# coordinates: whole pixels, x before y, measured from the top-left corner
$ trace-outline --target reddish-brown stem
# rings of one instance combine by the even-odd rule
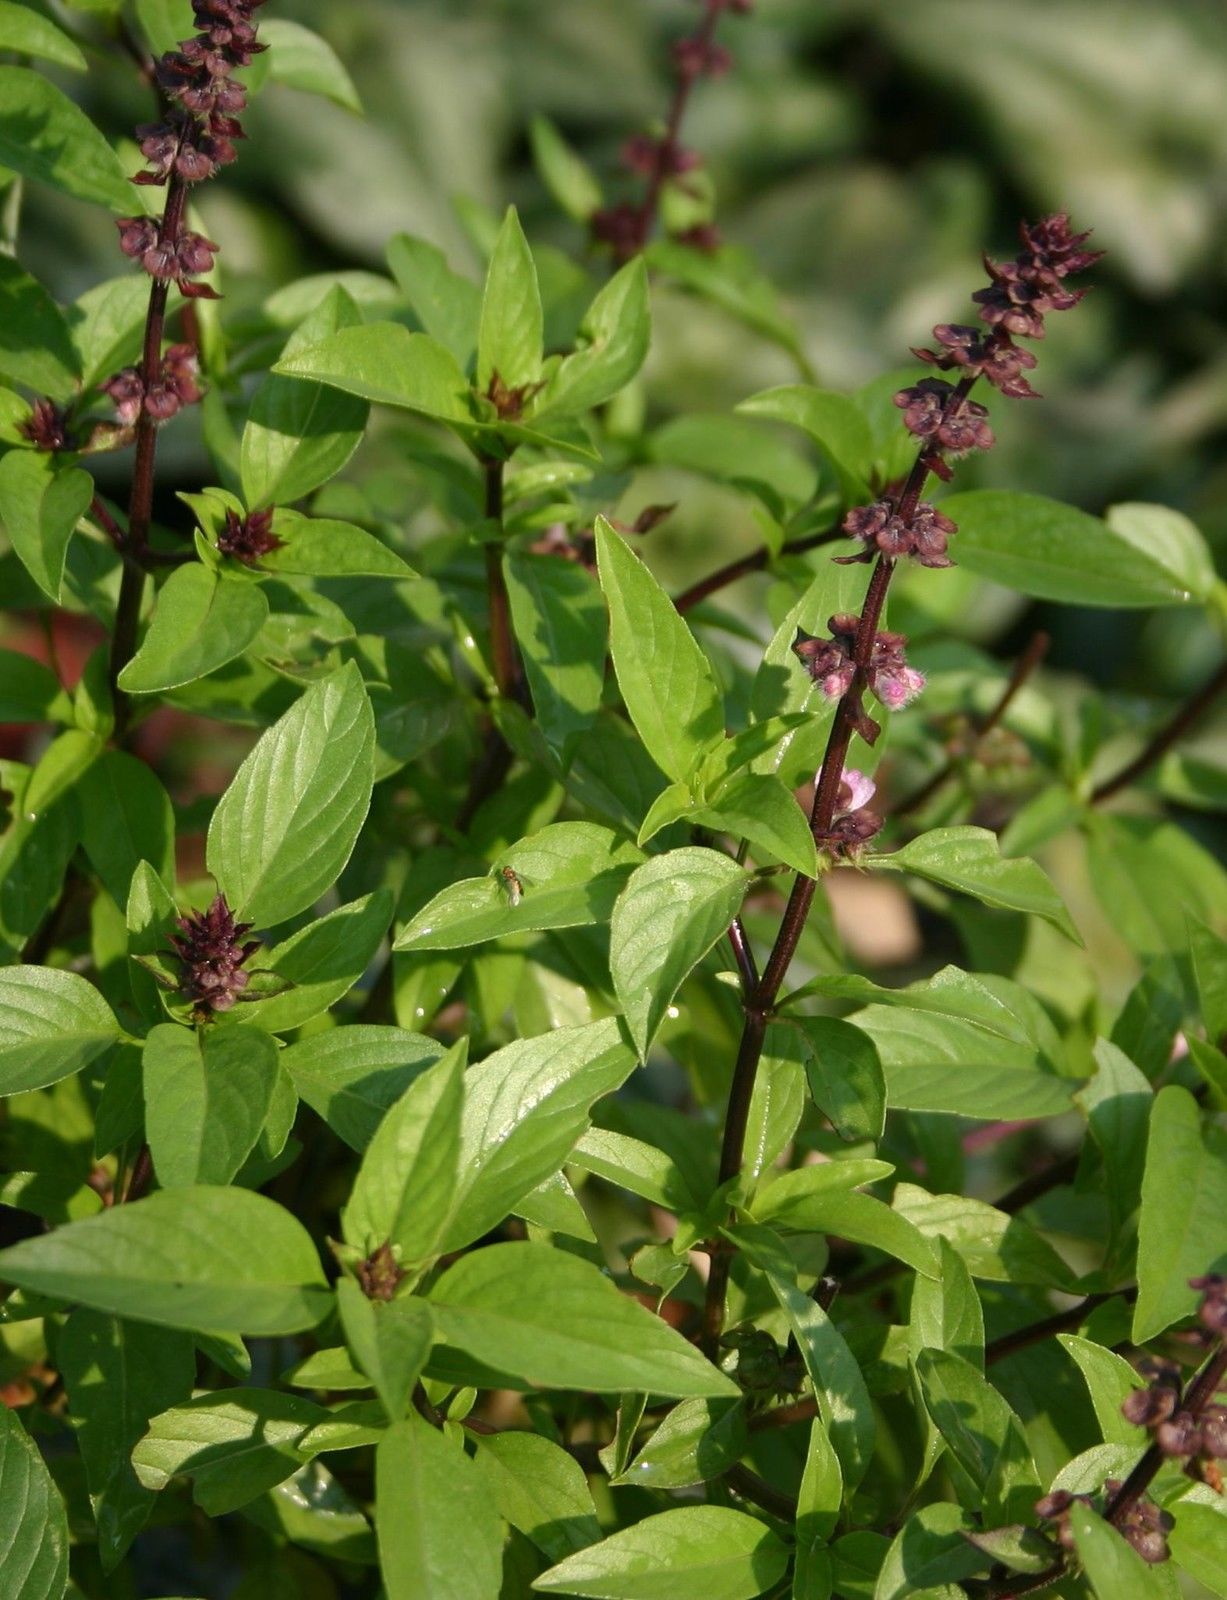
[[[816,890],[816,879],[797,874],[770,956],[756,989],[745,996],[743,1029],[735,1062],[725,1122],[718,1181],[723,1186],[741,1171],[750,1107],[768,1023],[800,941]],[[817,841],[830,833],[837,810],[847,755],[855,729],[895,561],[883,554],[876,559],[858,623],[852,653],[855,670],[853,681],[837,705],[817,781],[810,819],[811,831]],[[701,1347],[711,1360],[717,1355],[724,1319],[724,1304],[731,1267],[731,1245],[721,1238],[712,1244],[700,1339]],[[921,448],[896,503],[896,515],[906,524],[914,515],[930,471],[928,450]],[[957,399],[966,398],[976,379],[966,375],[956,387]]]
[[[120,1203],[129,1203],[142,1199],[154,1178],[154,1171],[150,1149],[148,1143],[142,1143],[135,1160]]]
[[[518,691],[520,671],[511,622],[509,598],[502,566],[503,548],[501,539],[493,539],[485,545],[492,664],[499,693],[505,698],[513,698]],[[504,463],[489,459],[482,464],[485,490],[484,512],[486,520],[501,529],[504,514],[503,501]]]
[[[759,977],[756,963],[741,917],[737,917],[730,926],[728,936],[741,979],[743,995],[747,997],[753,994],[758,985]]]
[[[647,179],[643,197],[635,212],[635,225],[632,233],[617,251],[619,261],[626,261],[646,248],[655,226],[663,187],[672,169],[679,146],[681,129],[691,94],[699,73],[682,68],[678,70],[674,92],[666,116],[664,133],[655,146],[655,158]],[[705,14],[693,38],[695,44],[705,50],[712,44],[724,5],[721,0],[705,0]]]
[[[985,1348],[985,1362],[990,1365],[1059,1333],[1075,1328],[1098,1306],[1114,1298],[1120,1298],[1129,1303],[1136,1298],[1137,1290],[1131,1287],[1123,1290],[1103,1292],[1088,1296],[1067,1309],[1042,1320],[1028,1324],[989,1342]]]
[[[1101,783],[1091,794],[1091,804],[1098,804],[1117,795],[1153,767],[1162,757],[1205,712],[1219,695],[1227,688],[1227,659],[1211,677],[1150,740],[1138,756],[1110,778]]]
[[[109,676],[114,710],[116,738],[122,738],[130,717],[130,702],[117,683],[119,675],[135,653],[145,581],[144,562],[152,516],[157,442],[156,422],[143,406],[136,427],[136,446],[126,540],[127,549],[135,559],[124,564],[111,647]],[[146,394],[160,378],[162,350],[169,282],[154,278],[150,291],[140,370]],[[173,244],[179,237],[186,207],[187,186],[177,173],[171,174],[160,231],[163,244]]]
[[[1026,650],[1016,663],[1004,690],[996,705],[976,726],[970,750],[951,757],[932,777],[892,809],[894,816],[901,817],[920,809],[958,771],[961,760],[974,753],[980,742],[1000,725],[1019,692],[1044,659],[1051,644],[1049,635],[1041,631],[1033,636]]]
[[[776,553],[764,546],[714,571],[687,588],[675,598],[674,605],[680,614],[692,609],[705,599],[741,578],[754,572],[764,570],[776,560],[792,555],[799,555],[835,541],[841,537],[841,530],[837,526],[786,544]]]

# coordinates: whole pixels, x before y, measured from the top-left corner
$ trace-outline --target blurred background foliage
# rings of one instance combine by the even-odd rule
[[[684,134],[708,164],[723,236],[746,249],[778,289],[809,366],[823,385],[846,389],[900,368],[934,321],[965,318],[982,248],[1010,252],[1017,217],[1065,207],[1108,253],[1080,316],[1059,320],[1043,353],[1043,402],[998,408],[999,449],[961,469],[960,485],[999,484],[1055,495],[1097,512],[1120,499],[1161,500],[1188,512],[1220,552],[1227,543],[1227,466],[1220,448],[1227,423],[1227,257],[1223,219],[1227,196],[1227,15],[1217,0],[1170,0],[1162,7],[1122,0],[760,0],[752,15],[723,23],[735,68],[694,95]],[[200,198],[205,230],[222,245],[230,315],[307,272],[359,268],[383,274],[386,240],[404,230],[440,244],[456,266],[479,273],[480,261],[458,200],[520,207],[531,239],[583,255],[584,228],[562,216],[535,169],[527,130],[534,115],[551,117],[617,196],[621,142],[660,115],[669,98],[668,43],[693,22],[694,6],[681,0],[295,0],[266,8],[324,33],[352,75],[365,115],[274,84],[256,99],[242,163]],[[799,376],[793,356],[724,313],[662,280],[655,291],[655,341],[645,384],[650,419],[659,425],[680,412],[725,412],[752,391]],[[1038,618],[1056,634],[1052,661],[1115,689],[1178,692],[1199,680],[1216,653],[1207,629],[1175,611],[1150,616],[1139,639],[1134,617],[1056,609]],[[742,495],[674,468],[644,469],[624,492],[625,506],[678,499],[680,511],[651,541],[653,564],[678,583],[756,542]],[[21,254],[64,300],[118,271],[112,231],[103,214],[44,191],[28,197]],[[117,136],[149,112],[129,65],[117,57],[91,73],[84,94],[90,112]],[[950,608],[973,635],[1018,637],[1038,620],[1001,596],[950,586]],[[394,513],[414,508],[404,462],[377,429],[350,471]],[[168,435],[167,467],[198,483],[204,468],[185,425]]]

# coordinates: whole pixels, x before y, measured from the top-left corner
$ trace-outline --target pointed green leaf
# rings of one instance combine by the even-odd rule
[[[354,987],[377,952],[391,920],[394,905],[389,891],[385,889],[343,906],[310,923],[281,944],[256,956],[252,966],[272,973],[275,983],[290,985],[283,993],[244,1003],[228,1015],[227,1022],[253,1023],[270,1033],[288,1032],[326,1011]]]
[[[615,905],[611,921],[610,965],[615,988],[642,1059],[645,1055],[682,982],[727,929],[740,908],[748,880],[745,870],[719,852],[703,848],[683,848],[651,859],[634,871]]]
[[[549,825],[500,853],[487,876],[459,880],[440,891],[399,933],[393,947],[399,951],[464,949],[480,942],[517,933],[587,925],[607,921],[633,867],[642,860],[642,853],[619,839],[613,831],[592,823],[567,822]]]
[[[559,363],[533,407],[532,418],[574,416],[605,403],[627,386],[640,370],[648,352],[651,329],[647,273],[642,259],[636,259],[623,266],[597,294],[581,322],[577,350]]]
[[[236,913],[262,927],[278,923],[307,908],[334,883],[349,858],[368,810],[373,786],[374,717],[357,665],[351,664],[314,683],[274,726],[266,731],[242,765],[214,812],[208,835],[207,866]]]
[[[402,233],[394,237],[387,247],[388,264],[424,331],[448,349],[462,368],[467,368],[476,348],[482,293],[477,285],[452,269],[442,251],[423,240]]]
[[[478,1437],[477,1463],[487,1482],[489,1492],[501,1516],[553,1560],[560,1560],[570,1553],[597,1543],[601,1536],[594,1502],[584,1472],[577,1461],[559,1445],[534,1433],[507,1431]]]
[[[163,1191],[0,1251],[0,1282],[136,1320],[206,1332],[276,1335],[315,1327],[332,1304],[314,1245],[302,1225],[282,1208],[262,1196],[241,1189],[200,1186]]]
[[[483,394],[489,393],[496,377],[507,390],[521,389],[537,381],[541,369],[543,342],[543,314],[535,264],[514,206],[508,210],[494,245],[485,282],[478,335],[476,385]]]
[[[1151,1112],[1141,1196],[1137,1261],[1138,1298],[1135,1304],[1132,1337],[1140,1345],[1193,1312],[1199,1295],[1187,1285],[1190,1278],[1227,1268],[1227,1243],[1222,1222],[1227,1213],[1227,1136],[1213,1126],[1202,1132],[1200,1107],[1187,1089],[1171,1084],[1156,1095]]]
[[[404,580],[417,576],[413,568],[377,537],[354,525],[341,521],[303,516],[293,511],[283,510],[275,518],[274,529],[284,544],[261,559],[261,569],[270,572],[326,577],[370,576]]]
[[[598,1268],[564,1251],[528,1242],[491,1245],[463,1256],[434,1283],[429,1296],[442,1347],[437,1346],[428,1370],[434,1373],[451,1346],[488,1368],[537,1388],[589,1390],[606,1394],[634,1390],[679,1397],[736,1395],[736,1387],[679,1334],[617,1288]]]
[[[608,643],[606,613],[601,593],[593,577],[578,564],[545,555],[509,552],[504,564],[513,624],[532,691],[535,717],[549,743],[561,753],[570,738],[591,725],[601,704]]]
[[[1028,858],[1006,858],[1001,855],[996,835],[986,829],[974,827],[932,829],[889,855],[872,855],[865,864],[876,870],[906,871],[969,895],[988,905],[1039,916],[1052,924],[1077,944],[1082,942],[1061,898],[1042,869]]]
[[[291,1475],[306,1459],[298,1448],[308,1431],[328,1418],[323,1407],[301,1396],[243,1387],[198,1395],[155,1416],[131,1455],[139,1481],[154,1493],[163,1490],[174,1476],[190,1476],[194,1499],[209,1518],[238,1509]]]
[[[1070,1521],[1077,1552],[1096,1600],[1171,1600],[1173,1590],[1162,1567],[1149,1566],[1118,1531],[1088,1506],[1077,1502],[1071,1507]]]
[[[715,1505],[682,1507],[652,1515],[561,1562],[535,1581],[532,1587],[539,1592],[591,1597],[595,1600],[696,1600],[751,1600],[774,1586],[784,1574],[788,1559],[787,1548],[763,1522],[737,1510]]]
[[[916,1368],[927,1410],[968,1479],[976,1499],[970,1510],[982,1510],[989,1525],[1019,1521],[1030,1514],[1041,1487],[1021,1424],[1004,1398],[972,1364],[949,1350],[924,1349],[916,1357]]]
[[[352,1149],[364,1151],[388,1108],[400,1098],[412,1082],[445,1052],[437,1041],[397,1027],[351,1024],[309,1036],[293,1044],[281,1053],[281,1064],[289,1073],[300,1096]]]
[[[801,429],[816,442],[834,466],[848,504],[862,504],[874,498],[867,479],[875,453],[871,430],[860,407],[848,396],[803,385],[792,385],[764,391],[741,402],[737,408],[739,412],[785,422]]]
[[[307,348],[285,355],[273,366],[273,372],[314,380],[368,400],[407,409],[445,422],[466,424],[472,422],[468,382],[450,350],[426,334],[412,333],[399,323],[377,322],[358,327],[344,328]]]
[[[453,1251],[481,1237],[509,1214],[517,1202],[560,1169],[587,1124],[593,1103],[620,1086],[634,1069],[635,1058],[618,1019],[607,1019],[583,1026],[558,1029],[549,1034],[512,1043],[472,1067],[467,1074],[460,1140],[459,1177],[450,1215],[437,1248]]]
[[[668,776],[678,780],[687,778],[707,746],[724,737],[723,704],[710,664],[669,598],[639,558],[603,518],[597,518],[596,531],[600,579],[610,612],[610,642],[615,671],[627,710],[650,755]]]
[[[346,1340],[359,1366],[372,1381],[392,1423],[404,1419],[411,1392],[426,1363],[433,1338],[433,1322],[427,1301],[403,1295],[388,1301],[368,1299],[354,1279],[343,1276],[337,1283],[338,1308]]]
[[[381,1571],[389,1600],[499,1600],[503,1534],[501,1519],[488,1498],[481,1473],[459,1445],[414,1416],[388,1430],[376,1449],[376,1521]]]
[[[203,677],[242,654],[257,637],[268,618],[268,604],[262,588],[241,577],[227,575],[197,562],[175,570],[158,594],[152,619],[134,658],[121,670],[118,683],[125,692],[136,694],[155,693],[187,684]]]
[[[531,121],[529,130],[535,164],[542,179],[555,200],[572,220],[586,223],[602,203],[602,191],[599,183],[588,164],[563,137],[553,122],[543,116],[536,116]]]
[[[369,403],[319,383],[271,372],[255,391],[241,444],[241,484],[244,499],[251,508],[295,503],[331,479],[347,462],[360,441],[369,413]],[[282,362],[316,346],[341,329],[362,326],[362,312],[345,290],[338,285],[310,312],[287,341],[281,356]]]
[[[35,57],[74,71],[87,71],[87,62],[75,43],[49,19],[23,5],[0,0],[0,49],[21,55]]]
[[[0,257],[0,376],[58,400],[72,397],[82,368],[65,315],[42,285],[10,257]],[[23,420],[27,409],[13,394],[8,400],[17,406],[16,420]],[[147,284],[144,288],[144,301],[149,301]],[[41,464],[49,468],[54,464],[45,460]],[[6,430],[6,437],[17,439]]]
[[[127,906],[134,873],[144,860],[160,875],[174,880],[174,818],[171,800],[159,779],[145,762],[122,751],[108,751],[90,766],[76,786],[81,808],[83,846],[92,866],[119,907]]]
[[[342,1217],[343,1236],[348,1243],[369,1252],[387,1243],[399,1250],[401,1261],[409,1265],[430,1256],[451,1207],[457,1183],[467,1041],[463,1039],[442,1058],[414,1080],[399,1101],[389,1109],[366,1150]]]
[[[875,1041],[851,1023],[836,1018],[820,1017],[790,1018],[802,1034],[807,1050],[806,1073],[812,1098],[843,1140],[854,1142],[864,1139],[881,1139],[885,1124],[886,1084]]]
[[[23,67],[0,66],[0,163],[33,182],[44,183],[78,199],[105,206],[122,215],[140,211],[139,200],[119,160],[100,131],[76,104],[38,72]]]
[[[189,1398],[195,1376],[195,1350],[190,1336],[119,1319],[81,1308],[70,1314],[57,1340],[57,1361],[69,1399],[69,1410],[85,1465],[98,1530],[100,1555],[106,1572],[113,1568],[148,1519],[154,1496],[139,1483],[130,1461],[132,1449],[147,1429],[151,1417]]]
[[[313,30],[289,19],[265,17],[261,19],[261,41],[269,47],[269,75],[272,80],[305,93],[321,96],[350,111],[361,114],[363,108],[357,91],[345,67],[330,44]]]
[[[110,1009],[97,990],[78,974],[47,967],[15,966],[0,969],[0,1095],[12,1095],[51,1084],[79,1071],[115,1043],[120,1029]]]
[[[200,1031],[171,1024],[155,1026],[146,1040],[142,1064],[146,1135],[160,1185],[165,1189],[201,1184],[229,1184],[254,1149],[270,1107],[278,1073],[277,1048],[271,1036],[257,1028],[216,1027]]]
[[[57,467],[52,457],[28,450],[12,450],[0,459],[0,517],[13,548],[35,583],[54,603],[59,604],[69,541],[92,499],[94,485],[88,474],[75,467]]]
[[[615,1483],[652,1488],[681,1488],[721,1476],[746,1453],[749,1443],[744,1400],[719,1400],[696,1398],[683,1401],[666,1415],[643,1447],[624,1470],[610,1480]]]
[[[6,1600],[62,1600],[68,1583],[68,1528],[64,1505],[38,1449],[23,1427],[15,1410],[0,1405],[0,1547]]]

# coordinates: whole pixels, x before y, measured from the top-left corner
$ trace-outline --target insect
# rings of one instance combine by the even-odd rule
[[[500,871],[500,877],[507,893],[510,904],[513,908],[520,904],[523,894],[523,884],[513,868],[505,865]]]

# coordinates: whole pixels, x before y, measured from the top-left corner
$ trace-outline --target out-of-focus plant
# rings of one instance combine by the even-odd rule
[[[281,84],[357,108],[351,78],[322,36],[254,0],[94,0],[52,9],[0,2],[5,254],[0,257],[0,515],[12,604],[0,688],[11,741],[0,764],[0,1597],[24,1600],[163,1594],[517,1600],[546,1592],[608,1600],[977,1600],[1045,1593],[1129,1600],[1224,1588],[1227,1343],[1227,875],[1187,822],[1224,806],[1223,768],[1197,744],[1227,682],[1219,664],[1181,705],[1125,716],[1081,676],[1048,669],[1049,635],[1026,628],[999,660],[973,642],[978,610],[1042,603],[1047,624],[1172,615],[1219,639],[1226,592],[1199,529],[1167,506],[1129,501],[1103,515],[975,476],[1009,417],[998,398],[1035,400],[1038,342],[1104,269],[1063,212],[1024,225],[1013,257],[989,256],[975,323],[937,324],[914,369],[846,393],[815,381],[810,343],[752,253],[715,232],[715,182],[698,152],[704,105],[770,24],[745,0],[705,0],[673,47],[664,120],[628,134],[621,192],[544,116],[529,141],[574,253],[468,198],[456,206],[483,275],[411,232],[387,242],[386,270],[307,271],[259,300],[200,217],[240,150],[255,169]],[[682,304],[721,317],[786,384],[741,386],[736,410],[669,409],[653,369]],[[111,210],[132,269],[63,304],[24,265],[26,199]],[[669,593],[658,554],[691,506],[652,496],[662,477],[681,493],[733,495],[754,529]],[[120,63],[149,98],[138,178],[59,81]],[[931,54],[907,17],[851,4],[840,16]]]

